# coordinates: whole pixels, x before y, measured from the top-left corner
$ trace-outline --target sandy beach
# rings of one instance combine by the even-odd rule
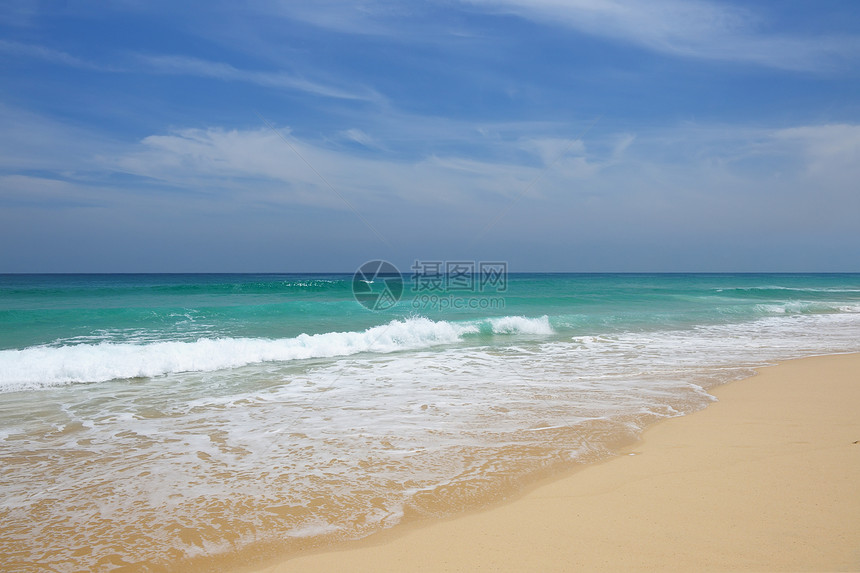
[[[620,456],[562,477],[540,483],[510,501],[443,521],[407,524],[360,541],[305,553],[259,570],[268,573],[314,571],[451,571],[688,570],[824,571],[860,569],[860,354],[806,358],[763,369],[755,376],[717,388],[714,393],[720,401],[693,415],[669,419],[646,430],[641,441],[621,452]]]

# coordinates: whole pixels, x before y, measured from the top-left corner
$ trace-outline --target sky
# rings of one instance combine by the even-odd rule
[[[856,1],[576,0],[253,1],[248,2],[135,0],[50,2],[7,0],[0,2],[0,272],[351,272],[368,259],[390,260],[404,271],[415,261],[506,261],[510,272],[860,272],[860,5]]]

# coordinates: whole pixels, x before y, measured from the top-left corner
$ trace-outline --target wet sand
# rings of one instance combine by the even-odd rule
[[[582,570],[732,570],[787,571],[860,570],[860,354],[805,358],[764,369],[756,376],[714,389],[720,401],[690,416],[667,420],[647,429],[641,441],[622,451],[622,455],[562,477],[541,482],[510,501],[443,521],[405,524],[366,539],[301,554],[257,570],[269,573],[315,571],[542,571]]]

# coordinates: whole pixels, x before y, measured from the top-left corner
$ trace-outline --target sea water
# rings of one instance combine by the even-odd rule
[[[489,290],[425,292],[407,277],[399,303],[374,312],[356,300],[353,274],[258,275],[0,275],[0,570],[109,570],[123,565],[148,571],[224,567],[318,543],[364,536],[410,518],[445,516],[503,497],[536,477],[606,457],[653,421],[694,411],[714,400],[706,390],[776,361],[809,355],[860,351],[860,274],[663,275],[513,274]]]

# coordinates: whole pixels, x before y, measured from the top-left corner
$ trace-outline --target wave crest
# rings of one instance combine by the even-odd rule
[[[493,334],[547,334],[552,332],[548,317],[534,319],[519,317],[501,317],[478,322],[457,323],[417,317],[393,321],[358,332],[330,332],[283,339],[233,338],[202,338],[196,341],[166,341],[141,344],[108,342],[52,347],[45,346],[0,351],[0,392],[32,389],[81,382],[99,382],[117,379],[158,376],[178,372],[211,371],[240,367],[256,363],[347,356],[364,352],[385,353],[458,343],[465,334],[480,334],[482,323],[489,323]]]
[[[537,318],[529,318],[522,316],[508,316],[488,319],[493,334],[534,334],[543,335],[552,334],[553,330],[547,315]]]

